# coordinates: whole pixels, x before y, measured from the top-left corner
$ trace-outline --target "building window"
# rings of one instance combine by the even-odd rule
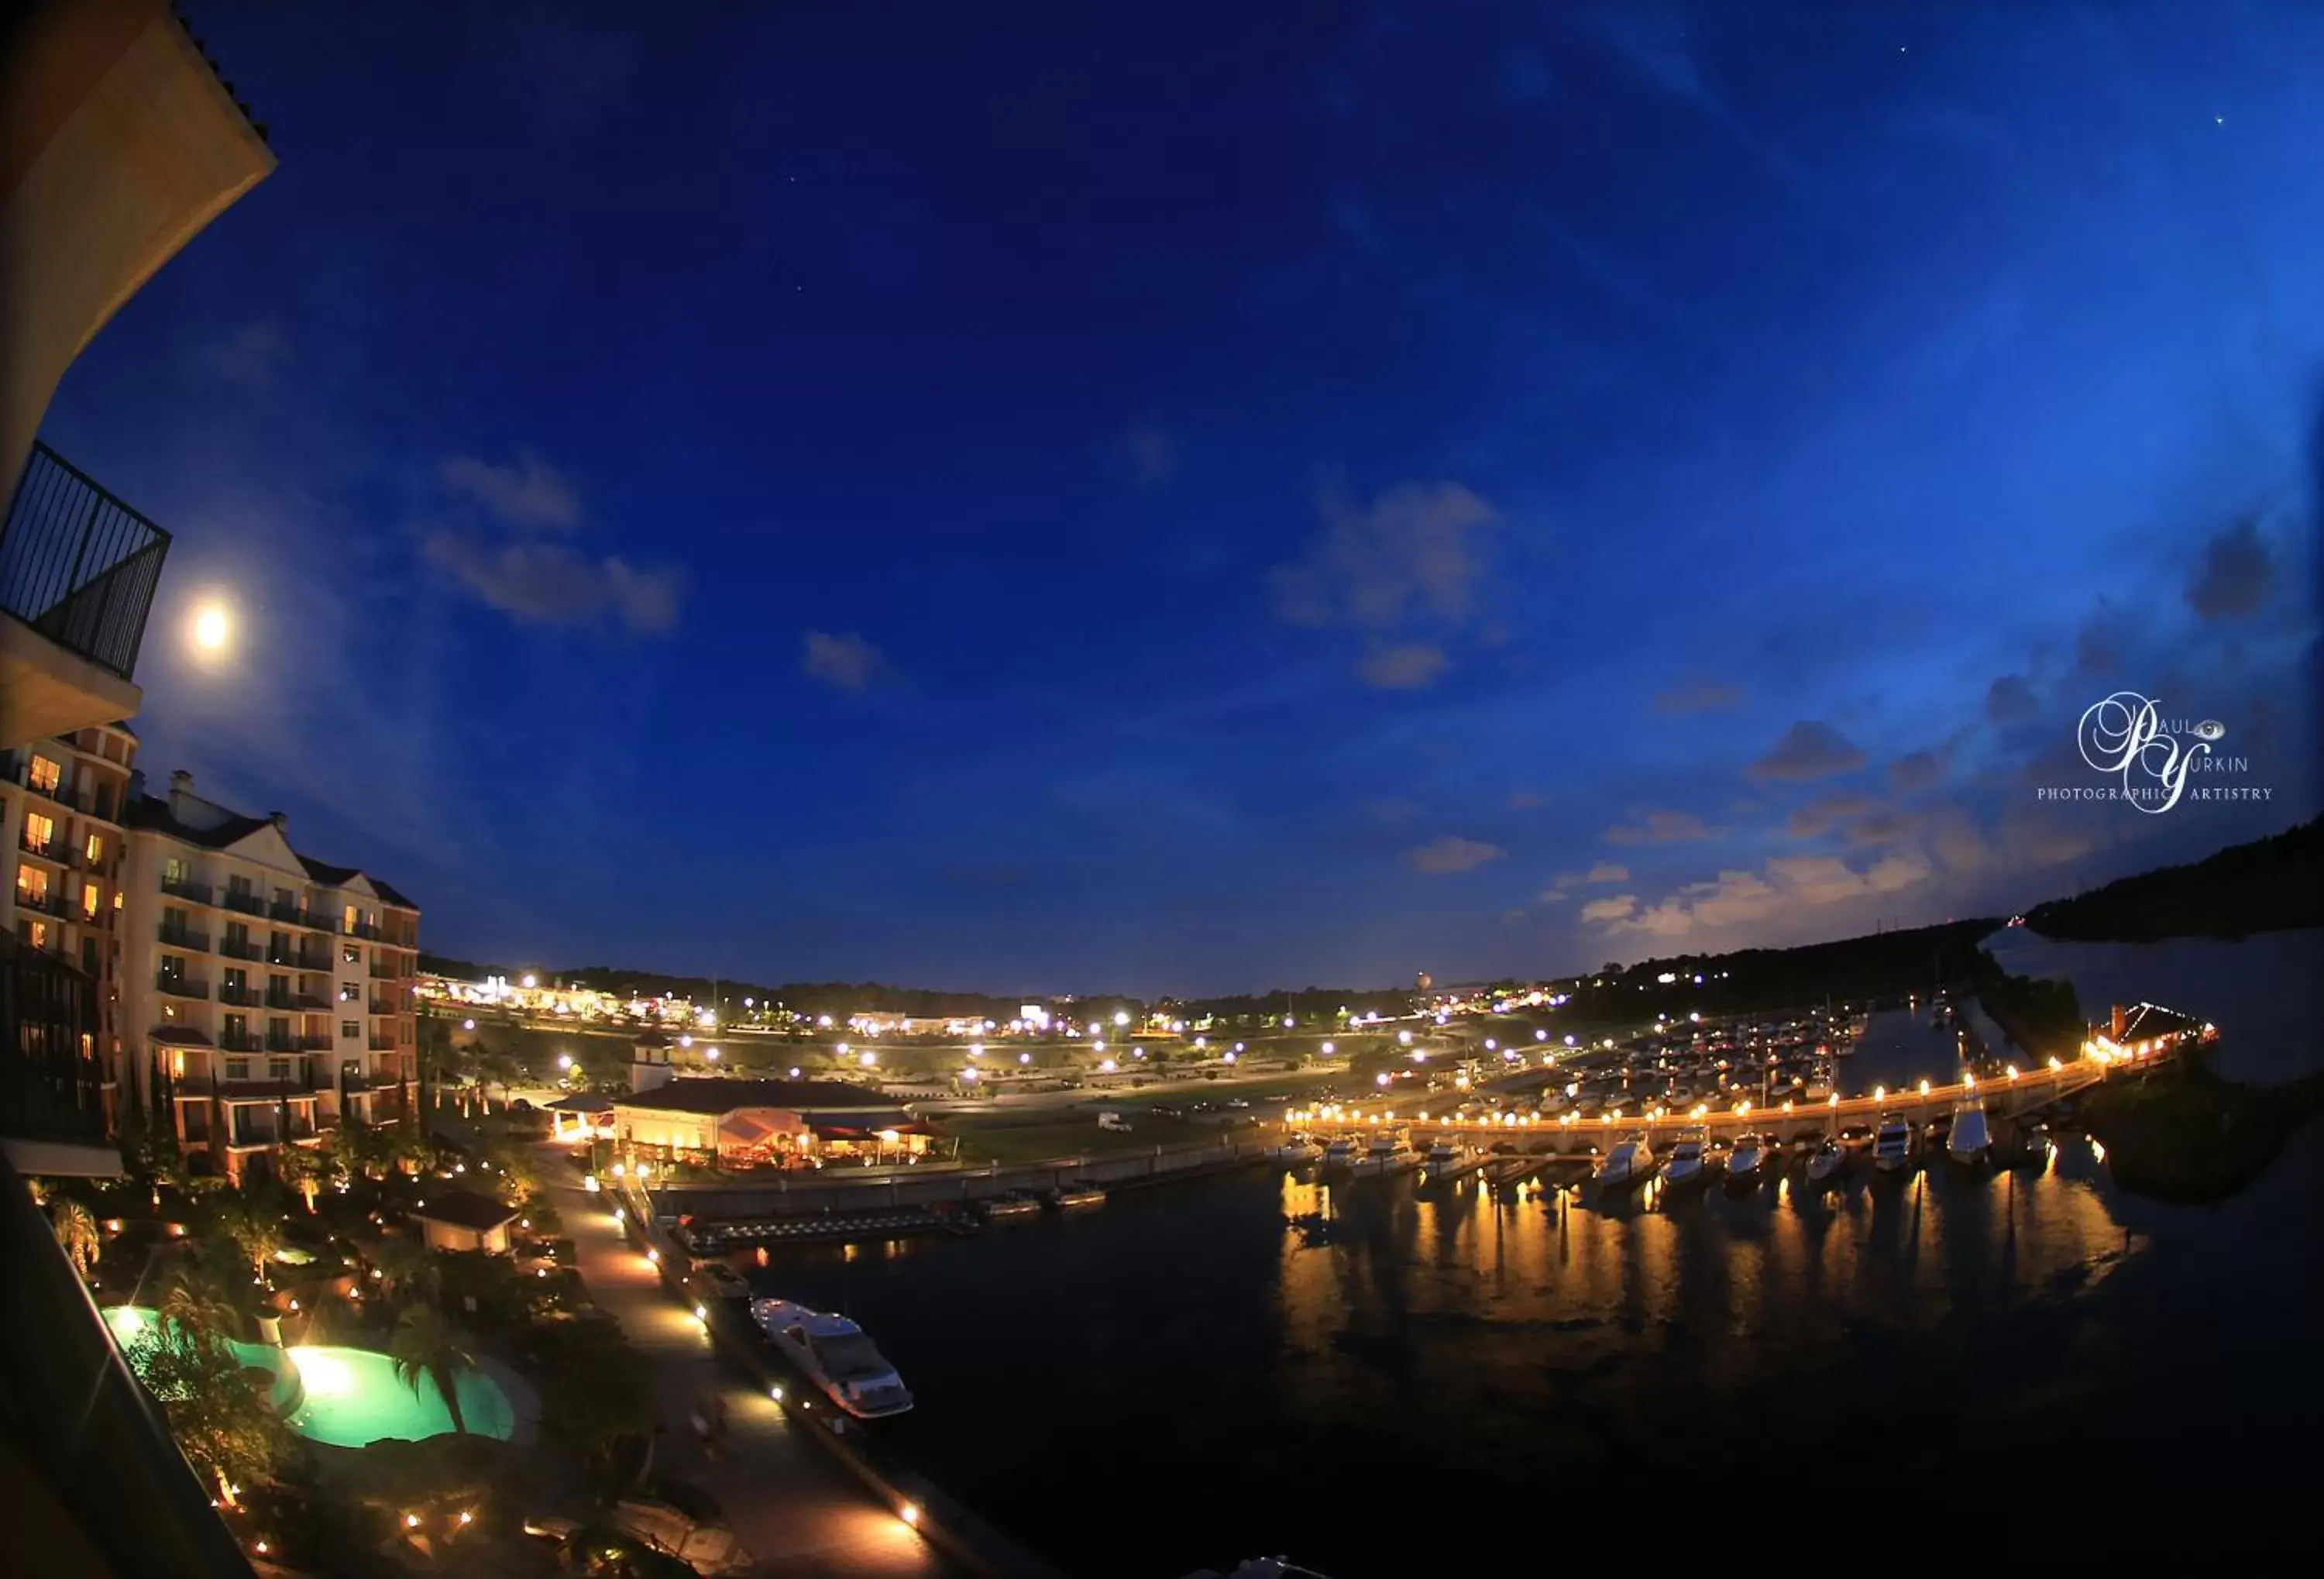
[[[49,888],[49,876],[46,870],[21,863],[18,867],[16,885],[18,904],[32,906],[45,903]]]
[[[84,886],[82,909],[84,919],[93,921],[98,915],[102,906],[102,893],[100,885],[91,882]]]
[[[182,1049],[171,1049],[169,1060],[169,1070],[171,1079],[182,1079],[185,1072],[185,1058]]]
[[[360,982],[350,982],[341,984],[338,999],[343,1002],[354,1002],[361,1001],[363,996],[363,989]]]
[[[189,870],[187,861],[181,857],[171,856],[165,859],[163,867],[162,881],[165,887],[186,884],[189,879]]]
[[[45,849],[54,838],[55,821],[44,814],[27,810],[24,820],[23,841],[28,848]]]
[[[123,909],[124,904],[124,891],[116,889],[113,898],[113,908],[117,911]]]
[[[247,975],[244,969],[237,967],[225,967],[222,973],[224,992],[240,994],[247,991]]]
[[[103,844],[101,836],[93,832],[88,835],[85,847],[86,860],[92,867],[101,862],[103,854]]]
[[[270,1057],[269,1062],[269,1079],[280,1082],[287,1082],[291,1076],[291,1060],[287,1057]]]
[[[344,946],[342,951],[343,963],[349,965],[361,964],[362,956],[360,948],[354,946]]]
[[[31,947],[36,950],[47,948],[49,940],[49,928],[46,921],[33,920],[24,924],[23,937]]]
[[[246,875],[229,875],[227,888],[228,895],[248,901],[254,897],[251,881]]]
[[[160,979],[166,985],[173,986],[182,984],[185,974],[185,961],[181,956],[165,955],[161,957],[158,967]]]
[[[343,931],[350,935],[355,933],[358,919],[358,908],[352,904],[348,904],[343,907]]]
[[[229,1081],[242,1081],[249,1078],[249,1059],[242,1057],[229,1057],[225,1060],[225,1077]]]
[[[248,1038],[246,1016],[236,1013],[228,1013],[224,1016],[224,1038],[230,1043],[244,1041]]]
[[[269,975],[268,994],[270,999],[287,998],[290,993],[290,981],[289,976],[278,974]]]
[[[31,788],[44,794],[54,796],[60,780],[60,764],[35,753],[32,758],[28,774],[28,783]]]
[[[340,1033],[343,1037],[353,1038],[362,1034],[362,1028],[360,1022],[352,1020],[345,1020],[341,1022]]]

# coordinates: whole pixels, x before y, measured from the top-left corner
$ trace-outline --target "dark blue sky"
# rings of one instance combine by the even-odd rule
[[[2289,824],[2316,808],[2317,448],[2324,445],[2322,9],[2309,5],[1313,5],[702,7],[686,27],[586,7],[214,5],[192,23],[271,133],[281,168],[162,272],[81,357],[50,416],[49,439],[178,534],[143,663],[145,764],[253,810],[285,809],[304,848],[378,870],[420,900],[429,946],[463,955],[1009,989],[1204,990],[1564,970],[1677,948],[1795,940],[2003,907]],[[2121,688],[2224,723],[2271,804],[2133,810],[2037,801],[2039,785],[2099,783],[2074,751],[2081,710]],[[179,633],[198,597],[223,594],[240,617],[234,663],[200,669]]]

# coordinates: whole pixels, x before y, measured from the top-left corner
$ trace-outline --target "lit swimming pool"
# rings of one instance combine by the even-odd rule
[[[383,1353],[347,1347],[304,1345],[287,1350],[232,1342],[229,1346],[244,1365],[264,1369],[275,1377],[271,1398],[278,1409],[292,1407],[286,1422],[303,1436],[332,1445],[359,1447],[384,1439],[422,1440],[453,1431],[450,1415],[432,1382],[424,1380],[418,1393],[396,1378],[392,1359]],[[489,1376],[472,1371],[460,1377],[456,1390],[469,1432],[506,1441],[514,1432],[515,1414],[506,1393]],[[146,1307],[124,1306],[106,1308],[105,1317],[124,1349],[152,1330],[156,1313]]]

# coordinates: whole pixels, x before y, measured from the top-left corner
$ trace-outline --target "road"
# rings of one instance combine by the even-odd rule
[[[659,1470],[701,1485],[718,1501],[730,1525],[770,1579],[900,1579],[957,1574],[960,1571],[801,1433],[770,1399],[743,1385],[721,1360],[700,1327],[664,1288],[655,1269],[622,1238],[603,1197],[561,1183],[550,1191],[576,1248],[579,1272],[594,1300],[618,1319],[631,1341],[651,1362],[659,1424],[656,1459]],[[715,1396],[724,1400],[730,1436],[722,1454],[706,1460],[688,1424],[699,1402]],[[544,1173],[563,1177],[562,1159],[544,1150]]]

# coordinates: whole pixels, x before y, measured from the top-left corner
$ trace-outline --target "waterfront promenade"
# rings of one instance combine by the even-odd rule
[[[626,1242],[609,1213],[610,1199],[568,1183],[564,1159],[549,1148],[540,1152],[545,1171],[560,1181],[550,1191],[575,1246],[580,1275],[593,1298],[615,1318],[651,1366],[659,1425],[655,1457],[659,1470],[701,1485],[717,1500],[728,1523],[770,1579],[883,1579],[956,1574],[962,1571],[869,1492],[763,1394],[746,1387],[717,1353],[701,1327],[667,1292],[655,1268]],[[729,1435],[724,1452],[707,1462],[687,1423],[699,1400],[715,1396],[725,1401]]]

